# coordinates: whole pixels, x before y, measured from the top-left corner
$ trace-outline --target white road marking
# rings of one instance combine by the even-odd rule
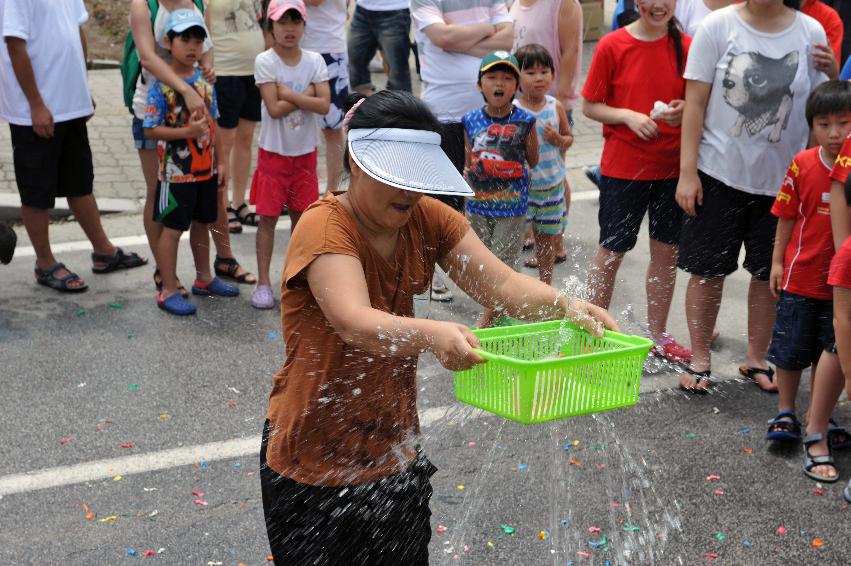
[[[112,478],[118,475],[125,476],[162,470],[183,466],[193,465],[203,459],[206,463],[223,460],[247,457],[258,457],[261,437],[256,436],[170,449],[160,451],[44,469],[23,473],[0,476],[0,498],[7,495],[33,492],[40,490]],[[425,428],[456,411],[466,419],[479,418],[487,414],[482,411],[459,405],[429,408],[420,413],[421,426]]]
[[[52,250],[55,254],[59,253],[81,251],[91,251],[91,244],[86,240],[52,244]],[[131,236],[110,238],[115,246],[125,247],[147,245],[147,239],[145,234]],[[572,193],[571,202],[580,202],[592,200],[598,198],[599,192],[596,190],[582,191]],[[15,253],[15,257],[34,257],[35,253],[34,248],[30,246],[18,247]],[[280,220],[276,226],[276,230],[289,230],[291,223],[289,218],[285,217]],[[255,227],[246,226],[243,233],[250,234],[257,232]],[[182,241],[188,240],[188,231],[181,236]]]
[[[87,240],[75,241],[54,244],[51,246],[54,254],[79,251],[91,251],[91,243]],[[113,245],[121,247],[139,246],[142,245],[147,246],[148,240],[145,234],[130,236],[111,238]],[[35,257],[34,247],[29,246],[16,248],[15,258],[24,257]],[[279,220],[276,226],[276,231],[290,230],[291,220],[287,217]],[[256,233],[256,228],[248,226],[244,228],[244,233],[249,234]],[[181,237],[181,241],[188,241],[189,233],[185,231]]]

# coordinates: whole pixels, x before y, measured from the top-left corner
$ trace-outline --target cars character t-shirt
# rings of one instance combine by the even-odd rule
[[[529,172],[526,150],[527,140],[537,121],[532,114],[518,107],[513,107],[507,116],[498,118],[491,116],[482,108],[467,113],[462,120],[470,147],[471,163],[465,176],[476,194],[467,200],[467,210],[471,213],[489,216],[507,217],[525,215],[528,206]]]

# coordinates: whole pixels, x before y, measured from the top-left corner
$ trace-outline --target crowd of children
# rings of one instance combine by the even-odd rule
[[[635,246],[644,216],[649,216],[650,253],[646,281],[648,327],[657,355],[683,366],[682,388],[704,393],[712,382],[709,351],[725,277],[737,269],[741,246],[748,252],[744,266],[750,273],[747,363],[739,370],[766,391],[779,391],[778,412],[769,424],[767,440],[804,442],[804,473],[822,482],[839,479],[831,450],[851,446],[851,435],[830,417],[847,377],[851,389],[851,230],[847,194],[851,164],[851,85],[838,79],[837,61],[818,22],[789,9],[783,0],[753,0],[702,14],[693,43],[674,18],[675,0],[639,0],[635,21],[603,37],[598,45],[582,92],[584,115],[602,124],[604,143],[599,174],[593,176],[600,189],[599,246],[589,269],[587,285],[592,303],[608,309],[622,258]],[[256,55],[253,78],[261,102],[259,152],[249,195],[255,214],[243,204],[228,209],[228,151],[223,150],[209,32],[201,5],[188,0],[162,1],[152,13],[144,0],[133,0],[131,20],[143,71],[133,97],[134,135],[149,185],[144,222],[156,263],[157,304],[168,313],[185,316],[196,312],[176,274],[178,242],[188,229],[196,271],[191,294],[236,297],[240,289],[219,277],[254,285],[251,304],[261,310],[275,307],[272,261],[277,219],[287,209],[294,230],[302,213],[320,197],[317,161],[320,128],[328,141],[342,145],[347,84],[340,76],[339,46],[321,54],[300,46],[313,14],[301,0],[270,0],[262,15],[267,49]],[[552,94],[561,56],[536,43],[526,43],[514,51],[493,50],[480,59],[476,84],[485,104],[463,114],[464,176],[474,193],[463,206],[477,237],[504,263],[517,270],[527,229],[532,229],[539,279],[551,285],[567,219],[566,153],[573,142],[571,108]],[[35,269],[38,282],[61,291],[85,291],[84,281],[54,259],[39,229],[55,196],[66,196],[93,241],[95,273],[145,265],[146,259],[112,246],[92,218],[91,169],[69,171],[68,159],[56,157],[52,177],[36,179],[18,148],[71,155],[74,142],[85,138],[85,117],[94,112],[81,85],[74,110],[55,123],[46,106],[62,104],[22,83],[29,117],[20,122],[15,109],[0,108],[12,125],[22,209],[38,258]],[[678,267],[691,275],[685,304],[692,348],[685,347],[666,332]],[[257,279],[241,268],[229,249],[227,211],[231,226],[256,223]],[[805,433],[794,403],[803,369],[811,368],[812,388]],[[24,20],[18,1],[0,2],[4,35],[16,37],[13,23]],[[335,189],[344,147],[329,147],[329,190]],[[62,13],[57,28],[84,20],[81,13]],[[7,43],[12,66],[23,59],[16,40]],[[477,324],[489,327],[500,313],[486,309]],[[337,2],[333,14],[316,15],[338,25],[343,3]],[[211,232],[219,253],[212,267],[208,251]]]

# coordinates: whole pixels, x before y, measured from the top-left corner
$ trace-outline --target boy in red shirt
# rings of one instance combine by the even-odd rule
[[[834,286],[831,292],[833,307],[828,315],[834,323],[836,339],[828,343],[818,362],[818,367],[813,369],[813,384],[807,426],[807,435],[804,439],[804,473],[815,480],[823,482],[835,482],[839,477],[830,448],[837,448],[843,443],[848,445],[848,434],[830,422],[830,415],[842,391],[842,371],[837,351],[851,351],[851,336],[848,331],[851,326],[851,289],[843,289],[843,283],[851,288],[851,263],[845,260],[845,269],[841,269],[842,259],[851,253],[840,250],[827,266],[822,265],[818,274],[812,267],[811,280],[824,277],[827,287],[820,287],[821,292]],[[848,237],[848,207],[843,186],[851,157],[851,144],[847,137],[851,132],[851,83],[843,81],[829,81],[816,88],[807,104],[807,119],[811,121],[812,132],[818,142],[823,143],[828,125],[827,144],[822,146],[823,153],[837,155],[830,160],[832,168],[828,176],[829,193],[825,195],[820,187],[822,201],[828,203],[832,231],[821,221],[818,228],[821,239],[827,238],[831,249]],[[810,102],[823,98],[820,108],[811,113]],[[781,394],[784,390],[783,375],[778,364],[778,376]],[[774,338],[781,323],[780,306],[778,302],[778,314]],[[802,226],[801,237],[806,237],[806,226]],[[843,313],[846,320],[844,328],[840,320]],[[778,223],[777,232],[779,239],[781,227]],[[805,214],[806,209],[803,205],[800,213]],[[803,257],[803,251],[798,251],[798,257]],[[796,312],[795,317],[800,319],[801,313]],[[775,275],[772,268],[772,284]],[[846,137],[840,138],[842,131]]]

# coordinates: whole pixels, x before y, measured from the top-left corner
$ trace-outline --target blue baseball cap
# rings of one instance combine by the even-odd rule
[[[192,9],[178,9],[171,13],[166,21],[165,30],[166,33],[172,32],[181,33],[193,27],[198,27],[202,28],[207,36],[209,36],[209,32],[206,27],[204,20],[199,13]]]

